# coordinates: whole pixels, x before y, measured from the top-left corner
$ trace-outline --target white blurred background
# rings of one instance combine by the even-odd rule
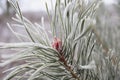
[[[29,11],[30,13],[30,11],[35,12],[42,11],[46,11],[45,3],[47,3],[49,7],[50,10],[53,8],[51,7],[55,5],[55,0],[31,0],[32,1],[28,0],[19,0],[19,3],[22,11],[25,12]],[[0,14],[2,14],[6,7],[6,0],[0,0],[0,6],[3,8],[0,8]],[[106,5],[117,4],[117,0],[103,0],[103,1]],[[50,2],[52,1],[52,3]]]

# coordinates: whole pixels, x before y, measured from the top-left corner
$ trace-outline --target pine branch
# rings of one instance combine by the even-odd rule
[[[5,78],[5,80],[19,79],[38,80],[42,79],[49,80],[100,80],[115,79],[115,74],[118,74],[119,65],[119,61],[117,62],[118,59],[116,57],[112,56],[112,52],[113,51],[109,52],[109,46],[106,46],[98,33],[95,25],[94,20],[96,20],[95,13],[97,9],[98,9],[101,2],[98,0],[85,2],[85,0],[64,0],[64,2],[61,2],[61,0],[57,0],[56,3],[53,13],[53,14],[50,13],[47,4],[46,5],[48,15],[51,27],[52,36],[52,40],[50,40],[48,35],[44,27],[44,19],[42,18],[41,17],[42,25],[40,25],[36,23],[34,24],[27,19],[23,16],[17,1],[10,0],[9,2],[12,4],[15,9],[16,13],[16,18],[12,19],[18,23],[16,24],[8,24],[8,25],[10,29],[15,35],[18,39],[22,41],[21,43],[0,43],[0,49],[16,49],[17,51],[16,57],[13,57],[0,64],[0,67],[3,67],[12,62],[19,61],[23,61],[24,63],[20,65],[18,65],[11,69],[5,71],[11,71]],[[24,28],[27,34],[21,34],[13,30],[12,26],[20,27]],[[28,42],[24,42],[24,38],[27,39]]]

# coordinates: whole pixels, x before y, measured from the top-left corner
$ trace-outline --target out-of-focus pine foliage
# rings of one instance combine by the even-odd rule
[[[46,8],[50,22],[50,24],[51,32],[48,32],[45,28],[44,23],[44,18],[41,19],[41,25],[40,25],[36,23],[34,24],[32,23],[24,17],[23,17],[18,4],[16,1],[9,0],[11,1],[9,1],[15,9],[16,13],[16,18],[12,19],[18,23],[16,24],[8,24],[8,25],[10,29],[21,42],[19,43],[0,43],[0,48],[3,49],[3,48],[8,49],[16,49],[17,51],[16,55],[14,56],[10,59],[0,64],[0,66],[4,66],[12,62],[17,61],[23,61],[24,63],[14,67],[5,71],[10,71],[10,73],[3,79],[6,80],[40,80],[42,79],[47,80],[119,80],[120,70],[120,64],[119,60],[120,56],[119,51],[120,53],[119,48],[115,42],[114,37],[114,35],[110,35],[109,32],[113,33],[118,35],[119,31],[115,31],[118,27],[107,25],[107,20],[106,22],[102,21],[100,15],[103,14],[102,11],[99,6],[102,6],[102,1],[96,0],[64,0],[64,2],[61,2],[61,0],[56,0],[56,3],[55,8],[53,14],[50,14],[49,11],[47,4],[46,3]],[[27,35],[23,35],[16,32],[12,29],[13,26],[20,27],[26,30]],[[51,38],[47,35],[51,33]],[[113,31],[113,27],[115,27],[114,29]],[[24,41],[24,40],[24,39],[28,41]],[[101,13],[98,12],[100,11]]]
[[[9,0],[0,0],[0,10],[4,16],[5,13],[6,16],[11,14],[15,14],[14,13],[13,9],[8,1]]]

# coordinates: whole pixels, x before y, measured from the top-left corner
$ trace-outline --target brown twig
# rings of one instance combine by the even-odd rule
[[[107,45],[104,44],[103,39],[102,41],[96,29],[94,28],[96,27],[93,27],[93,31],[95,35],[97,38],[97,42],[100,44],[102,44],[103,49],[105,52],[105,56],[106,56],[110,55],[107,53],[109,53],[109,49]],[[112,60],[113,64],[116,64],[115,56],[112,56]]]
[[[104,52],[105,50],[105,55],[107,56],[109,49],[107,45],[106,46],[104,42],[103,41],[103,39],[102,41],[96,29],[95,28],[94,26],[93,28],[93,32],[97,38],[97,42],[102,45]]]
[[[62,51],[62,41],[58,38],[55,37],[53,43],[52,42],[52,47],[56,49],[58,52],[59,61],[63,64],[66,69],[71,73],[72,77],[78,80],[80,80],[78,76],[76,75],[78,74],[75,74],[71,67],[72,66],[69,66]]]
[[[64,65],[67,70],[71,73],[72,77],[78,80],[80,80],[80,78],[76,75],[78,74],[74,74],[76,73],[72,70],[71,66],[68,65],[66,60],[65,59],[64,55],[59,55],[59,59]]]

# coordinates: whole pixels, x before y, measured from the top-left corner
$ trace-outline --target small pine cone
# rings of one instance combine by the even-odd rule
[[[62,48],[62,41],[58,38],[55,37],[53,41],[52,46],[54,48],[59,52],[61,52]]]

